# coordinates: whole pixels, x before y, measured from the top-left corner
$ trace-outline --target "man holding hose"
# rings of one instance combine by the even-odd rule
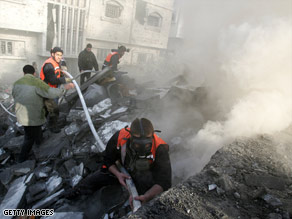
[[[69,84],[65,85],[71,88],[74,88],[74,84],[72,83],[72,79],[64,77],[62,71],[61,67],[61,63],[63,55],[63,50],[59,47],[54,47],[51,51],[51,57],[46,60],[43,65],[41,69],[40,76],[41,80],[42,80],[47,83],[50,87],[55,88],[56,88],[62,84],[64,84],[68,83]],[[59,116],[58,99],[52,100],[54,99],[47,99],[45,102],[46,107],[49,114],[49,119],[48,117],[49,128],[51,132],[56,133],[60,132],[60,129],[59,129],[57,124]]]
[[[44,104],[44,98],[51,98],[51,99],[59,97],[63,94],[64,89],[71,89],[71,86],[67,84],[64,85],[64,88],[53,88],[48,85],[38,78],[35,77],[35,68],[31,65],[25,65],[23,68],[24,76],[15,82],[13,86],[12,95],[14,99],[15,105],[15,109],[17,120],[24,128],[25,133],[24,140],[21,151],[18,161],[21,162],[25,161],[28,157],[30,151],[34,143],[40,145],[42,138],[42,131],[41,126],[46,122]]]
[[[139,196],[133,198],[142,202],[142,204],[152,199],[157,195],[165,191],[171,187],[171,166],[168,151],[168,145],[159,137],[154,133],[154,129],[151,121],[145,118],[138,119],[137,117],[131,124],[130,128],[124,128],[114,134],[107,144],[104,157],[104,164],[101,169],[90,175],[79,183],[74,189],[70,190],[66,193],[67,198],[74,198],[80,194],[90,193],[104,186],[118,184],[126,187],[125,181],[129,176],[121,172],[116,165],[117,160],[121,163],[130,174],[136,186]],[[132,197],[130,197],[130,205],[132,201]]]

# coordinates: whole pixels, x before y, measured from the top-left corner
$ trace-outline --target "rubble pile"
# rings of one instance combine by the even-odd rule
[[[209,162],[200,173],[177,185],[140,209],[133,215],[128,218],[219,218],[247,218],[258,219],[262,218],[275,219],[291,219],[292,211],[292,150],[291,146],[292,140],[292,126],[289,129],[281,133],[271,136],[268,135],[260,136],[250,139],[243,138],[223,147],[214,154]]]
[[[55,215],[47,218],[102,218],[107,213],[117,210],[122,213],[124,201],[128,198],[127,193],[119,186],[104,187],[95,193],[81,196],[76,200],[68,200],[63,197],[66,189],[76,186],[83,178],[97,170],[102,165],[102,151],[92,134],[83,110],[80,106],[77,93],[70,93],[64,99],[60,107],[61,111],[59,121],[62,131],[57,134],[52,134],[44,125],[43,130],[44,139],[40,147],[34,145],[29,160],[17,164],[16,159],[20,151],[23,140],[23,128],[16,121],[15,117],[8,115],[1,107],[0,164],[0,213],[4,209],[54,209]],[[181,174],[173,171],[173,184],[179,183],[169,190],[145,205],[128,218],[267,218],[274,219],[279,218],[288,219],[292,213],[292,150],[290,146],[292,142],[292,128],[271,137],[267,135],[251,139],[240,139],[223,147],[214,154],[209,162],[200,173],[182,182]],[[195,134],[209,116],[205,110],[206,91],[202,88],[193,89],[183,85],[181,77],[172,80],[172,87],[152,88],[148,86],[132,84],[128,95],[124,96],[120,94],[114,85],[106,88],[95,83],[94,75],[89,81],[82,85],[81,89],[84,93],[85,101],[94,126],[101,141],[105,145],[111,136],[120,129],[128,125],[137,117],[146,117],[153,121],[163,121],[160,127],[168,127],[163,132],[163,139],[169,143],[172,165],[176,165],[178,156],[184,155],[187,161],[192,162],[192,155],[184,145],[186,136],[191,136]],[[1,103],[7,108],[14,103],[8,90],[1,92]],[[192,111],[187,111],[186,106],[191,106]]]
[[[85,177],[99,168],[102,163],[102,153],[91,132],[83,110],[75,94],[70,93],[62,101],[59,121],[62,131],[56,134],[50,132],[45,125],[43,129],[43,143],[38,147],[34,144],[28,160],[22,163],[16,162],[22,146],[24,134],[23,127],[17,124],[16,118],[3,112],[5,118],[0,122],[6,127],[0,138],[0,210],[7,209],[54,209],[56,213],[55,218],[69,217],[72,212],[78,212],[78,218],[97,218],[101,216],[114,206],[120,206],[128,197],[120,187],[105,188],[91,195],[81,197],[77,200],[69,201],[63,197],[65,190],[75,186]],[[85,100],[88,106],[88,110],[98,135],[105,146],[109,139],[115,132],[128,125],[137,117],[147,116],[160,107],[159,103],[168,101],[169,95],[166,94],[171,90],[170,95],[179,94],[180,88],[166,88],[162,91],[157,89],[145,88],[138,86],[139,88],[131,90],[130,95],[117,98],[116,94],[111,93],[100,85],[87,83],[83,88]],[[6,100],[5,107],[14,101],[10,95],[5,95]]]

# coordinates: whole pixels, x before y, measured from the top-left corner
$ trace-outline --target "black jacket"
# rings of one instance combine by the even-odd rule
[[[78,62],[79,70],[92,70],[94,68],[97,72],[99,69],[98,64],[95,56],[92,51],[88,52],[85,48],[79,55],[78,58]]]
[[[57,78],[53,65],[49,63],[48,63],[44,65],[43,70],[45,78],[44,77],[44,82],[49,83],[53,85],[57,85],[64,84],[66,83],[65,78],[66,77],[62,76],[59,78]]]

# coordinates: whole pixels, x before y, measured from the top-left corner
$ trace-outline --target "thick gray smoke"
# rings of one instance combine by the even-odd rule
[[[215,1],[211,0],[203,1],[189,1],[185,0],[182,7],[184,18],[184,45],[178,53],[176,63],[185,63],[189,70],[189,80],[194,86],[198,86],[198,80],[207,89],[209,96],[206,111],[210,110],[212,117],[205,118],[205,122],[197,133],[189,138],[187,146],[192,152],[173,156],[173,168],[176,176],[188,176],[200,170],[208,161],[213,153],[223,145],[230,142],[239,137],[250,137],[260,134],[271,134],[285,129],[291,124],[292,118],[292,25],[291,21],[292,11],[292,4],[291,0],[283,1],[231,1],[227,0]],[[194,116],[198,115],[195,108]]]

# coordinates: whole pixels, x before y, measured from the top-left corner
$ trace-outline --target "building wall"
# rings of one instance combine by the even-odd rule
[[[65,50],[64,57],[66,59],[69,71],[74,74],[78,72],[77,59],[79,52],[90,42],[93,46],[93,51],[97,57],[101,69],[104,59],[111,49],[116,49],[120,45],[124,45],[131,50],[129,53],[125,53],[124,57],[120,60],[120,66],[150,62],[158,58],[161,52],[167,49],[168,35],[171,22],[173,0],[87,0],[86,6],[78,8],[77,1],[71,1],[73,5],[66,5],[64,0],[0,0],[0,44],[5,43],[7,48],[12,46],[13,51],[9,54],[0,54],[0,83],[11,82],[18,78],[20,73],[22,76],[22,67],[26,64],[31,64],[36,61],[39,72],[45,59],[49,57],[49,51],[47,47],[48,25],[49,9],[48,4],[58,5],[59,9],[59,28],[61,28],[61,17],[65,14],[69,18],[69,8],[73,10],[72,19],[75,15],[75,11],[78,10],[78,21],[81,13],[85,13],[84,30],[77,29],[77,31],[82,31],[83,37],[81,41],[76,42],[77,51],[72,48]],[[108,3],[120,6],[121,12],[119,18],[113,18],[106,16],[106,8]],[[147,25],[147,16],[154,12],[162,17],[157,28]],[[56,47],[61,42],[59,34],[58,40],[54,41]],[[64,28],[69,28],[73,24],[66,23]],[[66,9],[64,13],[61,11],[65,5]],[[75,42],[71,36],[71,45]],[[67,40],[67,32],[64,39]],[[78,23],[77,28],[81,26]]]
[[[172,8],[166,8],[158,1],[154,4],[151,3],[151,1],[146,1],[145,12],[144,22],[139,19],[135,18],[132,32],[133,34],[131,43],[136,45],[140,45],[148,47],[152,47],[162,49],[166,49],[167,47],[168,37],[170,25],[171,24]],[[161,24],[157,27],[149,26],[147,23],[147,16],[155,13],[161,16]],[[164,0],[160,2],[165,2]],[[157,4],[160,3],[160,5]]]
[[[22,67],[26,64],[32,64],[32,62],[36,62],[40,59],[37,54],[37,41],[38,35],[37,33],[18,31],[6,30],[0,29],[0,46],[2,42],[12,42],[12,54],[0,55],[0,79],[1,83],[11,83],[16,79],[22,76]]]
[[[112,49],[116,49],[120,44],[124,45],[128,48],[130,48],[130,52],[125,54],[123,58],[120,61],[120,66],[126,65],[137,64],[140,62],[151,61],[158,58],[161,50],[167,49],[168,38],[172,14],[173,0],[126,0],[103,0],[101,1],[91,1],[89,11],[88,24],[86,30],[86,42],[90,42],[93,46],[93,51],[97,56],[98,61],[102,64],[107,53]],[[111,3],[122,6],[121,15],[119,18],[110,18],[106,16],[106,7],[107,3]],[[161,16],[161,21],[158,27],[147,25],[147,16],[153,13],[155,13]]]
[[[44,32],[46,27],[45,23],[47,17],[43,16],[46,6],[46,5],[44,0],[0,0],[0,9],[1,15],[0,24],[0,28],[5,28],[10,29],[27,31],[36,32]]]
[[[168,46],[168,54],[171,55],[175,55],[176,52],[180,50],[181,47],[183,47],[183,40],[184,36],[183,34],[184,30],[183,29],[184,25],[184,21],[182,11],[181,5],[179,1],[180,0],[175,0],[174,2],[174,6],[172,19],[171,26],[169,33]]]

